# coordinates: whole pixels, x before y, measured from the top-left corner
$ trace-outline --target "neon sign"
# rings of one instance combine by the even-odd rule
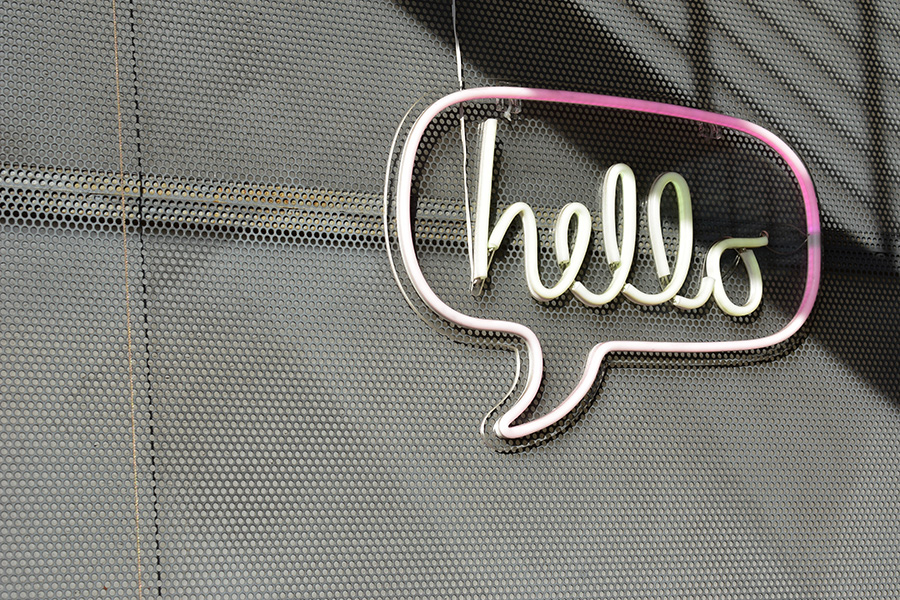
[[[499,438],[514,439],[534,434],[559,422],[581,402],[595,381],[605,357],[614,352],[701,354],[757,350],[784,342],[799,330],[812,310],[819,287],[821,267],[821,231],[816,196],[809,173],[798,156],[782,140],[762,127],[739,119],[695,109],[647,101],[564,91],[508,87],[466,89],[443,97],[424,111],[412,126],[402,150],[396,184],[396,209],[398,242],[404,268],[418,296],[436,315],[463,328],[506,334],[522,339],[529,356],[528,373],[520,396],[492,427]],[[513,424],[535,400],[543,375],[543,349],[535,332],[519,323],[468,316],[449,306],[432,290],[421,269],[416,254],[412,218],[411,188],[416,154],[426,128],[443,110],[463,102],[497,98],[583,105],[670,116],[733,129],[761,140],[783,159],[796,177],[804,204],[807,233],[807,275],[801,303],[790,321],[778,332],[757,339],[713,342],[680,342],[613,340],[597,343],[588,353],[582,377],[568,396],[547,414],[526,422]],[[497,249],[514,217],[523,219],[526,249],[526,277],[532,296],[546,302],[569,290],[585,304],[597,306],[607,303],[620,293],[635,303],[656,304],[670,301],[686,310],[705,304],[711,296],[727,314],[748,314],[758,306],[762,293],[761,275],[751,249],[767,244],[766,237],[727,239],[712,246],[707,256],[707,272],[697,296],[687,299],[678,294],[688,273],[692,240],[692,223],[688,185],[677,173],[662,174],[652,186],[648,201],[650,238],[655,267],[664,287],[660,292],[646,293],[627,283],[636,232],[633,172],[625,165],[616,165],[606,172],[600,194],[604,249],[614,273],[612,284],[599,295],[576,280],[590,233],[590,214],[582,204],[569,204],[560,211],[555,230],[555,250],[562,269],[560,280],[549,289],[541,284],[537,271],[537,237],[533,212],[525,203],[516,203],[501,214],[492,231],[489,226],[491,168],[496,122],[483,125],[473,255],[473,289],[477,294],[488,275],[491,253]],[[723,251],[730,248],[739,250],[751,281],[750,296],[743,306],[733,305],[722,287],[718,264]],[[674,186],[679,206],[679,251],[672,274],[662,243],[658,209],[664,188]],[[615,211],[616,187],[622,185],[624,231],[621,242],[617,241]],[[569,248],[568,231],[573,218],[576,224],[574,248]]]

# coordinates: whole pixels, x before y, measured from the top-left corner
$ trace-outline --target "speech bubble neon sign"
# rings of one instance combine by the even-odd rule
[[[396,207],[398,243],[404,268],[417,294],[430,309],[445,320],[468,329],[507,334],[520,338],[524,342],[529,358],[528,372],[521,395],[494,425],[495,435],[507,439],[517,439],[539,432],[559,422],[580,403],[593,385],[605,357],[612,352],[625,352],[697,354],[752,351],[782,343],[795,334],[810,315],[819,288],[821,269],[821,230],[816,195],[809,173],[796,153],[782,140],[764,128],[744,120],[690,108],[640,100],[565,91],[509,87],[490,87],[463,90],[441,98],[422,113],[411,128],[402,150],[396,184]],[[659,342],[614,340],[598,343],[588,353],[583,374],[573,390],[563,401],[545,415],[523,423],[513,424],[536,399],[543,375],[543,351],[537,335],[529,328],[514,322],[474,317],[457,311],[440,299],[427,282],[416,256],[412,219],[412,181],[416,154],[426,128],[445,109],[463,102],[497,98],[513,100],[527,100],[609,108],[675,117],[733,129],[758,139],[773,149],[787,164],[797,179],[804,204],[807,229],[807,275],[803,296],[796,312],[784,328],[773,334],[755,339],[718,342]],[[724,248],[714,246],[707,257],[717,261]],[[708,271],[706,289],[715,288],[714,273]],[[735,248],[750,247],[745,240],[731,240]],[[475,267],[475,273],[486,278],[487,266]],[[566,227],[578,211],[574,209],[566,214]],[[567,242],[557,249],[560,255],[570,250]],[[611,237],[604,230],[604,239],[616,240],[614,224]],[[573,276],[570,286],[575,294],[575,281]],[[664,271],[657,256],[657,269]],[[745,265],[752,271],[749,261],[745,256]],[[604,223],[615,221],[604,218]]]

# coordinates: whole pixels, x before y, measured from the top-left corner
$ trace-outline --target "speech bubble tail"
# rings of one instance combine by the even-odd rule
[[[533,398],[522,397],[493,425],[494,434],[503,439],[518,439],[528,436],[555,425],[571,413],[587,395],[595,384],[604,360],[608,353],[615,349],[615,342],[605,342],[595,345],[588,354],[582,377],[564,401],[548,413],[536,419],[513,426],[513,422],[521,416],[533,402]]]

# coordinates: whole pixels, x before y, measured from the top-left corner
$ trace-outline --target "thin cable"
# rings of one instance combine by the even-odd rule
[[[470,269],[470,281],[474,284],[474,266],[471,217],[469,194],[467,179],[467,164],[468,160],[464,110],[461,102],[458,109],[462,150],[462,168],[467,240],[467,246]],[[451,9],[456,58],[459,91],[464,90],[461,50],[457,31],[456,0],[451,0]]]
[[[455,45],[458,81],[460,90],[462,90],[464,85],[462,71],[462,65],[461,50],[459,40],[457,33],[457,19],[456,0],[451,0],[452,21]]]
[[[382,209],[383,227],[386,249],[388,255],[390,267],[395,281],[402,295],[410,307],[422,320],[436,331],[437,329],[417,308],[407,294],[400,280],[399,275],[394,263],[389,232],[389,204],[390,176],[397,140],[406,121],[411,113],[421,100],[421,95],[409,108],[402,118],[396,130],[391,143],[386,168],[385,181],[383,193],[383,204]]]
[[[121,222],[122,222],[126,316],[128,368],[129,384],[132,458],[133,478],[135,534],[136,548],[138,600],[142,600],[142,570],[138,481],[137,450],[135,406],[134,366],[132,325],[131,320],[131,303],[129,279],[128,234],[128,223],[125,186],[120,75],[118,45],[116,0],[112,0],[115,72],[118,144],[119,182],[121,194]]]
[[[765,248],[776,255],[785,256],[794,254],[806,247],[809,241],[809,237],[808,233],[791,224],[787,223],[783,225],[790,228],[801,234],[804,238],[802,242],[797,247],[787,251],[782,251],[776,250],[770,246],[766,246]],[[769,235],[765,229],[761,235]]]
[[[521,357],[518,348],[514,348],[516,360],[516,375],[511,385],[506,393],[500,401],[487,412],[483,418],[479,428],[480,434],[485,443],[489,445],[486,430],[486,425],[488,421],[507,401],[512,395],[519,381],[521,374]]]

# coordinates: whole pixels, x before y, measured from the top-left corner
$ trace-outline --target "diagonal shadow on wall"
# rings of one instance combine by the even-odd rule
[[[900,314],[895,306],[900,295],[900,278],[895,267],[893,231],[898,227],[881,204],[891,197],[890,176],[878,169],[891,164],[888,148],[884,144],[885,115],[881,60],[877,52],[878,12],[870,1],[859,6],[866,51],[863,62],[867,120],[872,146],[863,150],[876,192],[876,199],[860,198],[860,207],[872,213],[877,222],[880,254],[836,226],[827,209],[830,199],[819,197],[824,219],[824,275],[819,301],[807,330],[893,402],[900,403],[900,375],[897,371],[898,353],[895,341],[900,333]],[[492,80],[514,84],[626,96],[679,104],[677,86],[626,44],[611,26],[601,23],[595,15],[576,3],[564,0],[530,0],[514,4],[459,2],[458,30],[464,58]],[[710,57],[707,12],[702,3],[686,3],[689,39],[685,40],[692,71],[693,107],[715,110],[712,94],[716,75]],[[444,12],[410,0],[393,0],[396,4],[452,46],[454,41],[449,1]],[[840,172],[842,164],[825,165],[828,172]],[[809,165],[814,179],[823,166]],[[551,124],[562,132],[570,128],[561,123]],[[795,307],[782,307],[785,312],[792,312]],[[591,148],[581,148],[590,155]]]

